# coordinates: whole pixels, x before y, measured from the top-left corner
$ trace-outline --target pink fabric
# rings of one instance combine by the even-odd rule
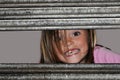
[[[112,52],[112,51],[105,48],[104,47],[96,46],[94,50],[94,62],[97,63],[120,63],[120,54],[118,53]]]

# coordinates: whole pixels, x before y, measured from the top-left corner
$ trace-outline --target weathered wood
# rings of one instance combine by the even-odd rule
[[[88,28],[120,28],[119,26],[120,24],[120,7],[118,6],[114,7],[110,6],[112,7],[42,7],[30,8],[32,7],[26,8],[15,8],[17,7],[11,8],[0,8],[0,30],[34,30],[52,29],[53,26],[53,29],[66,29]]]
[[[100,15],[105,14],[109,14],[107,15],[112,14],[119,14],[120,12],[120,7],[41,7],[43,8],[38,7],[36,8],[0,8],[0,16],[8,16],[23,15],[21,16],[28,15],[42,15],[40,16],[45,15],[49,15],[47,14],[52,15],[66,15],[64,14],[69,15],[73,14],[72,15],[88,14],[92,16],[92,14],[102,14]]]
[[[88,18],[105,18],[103,17],[110,18],[120,18],[120,14],[73,14],[67,15],[69,14],[62,14],[64,15],[60,14],[62,15],[18,15],[20,16],[15,15],[9,16],[10,15],[6,16],[0,16],[0,20],[11,20],[11,19],[15,20],[20,19],[18,20],[25,19],[70,19],[68,18],[72,19],[70,18],[74,19],[77,18],[75,19],[81,18],[79,19],[85,18],[83,19]]]
[[[0,80],[30,80],[42,80],[40,79],[44,80],[48,79],[57,80],[55,79],[70,80],[76,79],[83,80],[116,80],[120,79],[120,65],[116,64],[0,64]]]
[[[0,0],[0,3],[3,3],[1,4],[6,3],[4,4],[9,3],[29,3],[27,2],[31,3],[35,3],[38,2],[36,3],[41,2],[48,2],[46,3],[51,2],[60,2],[58,3],[62,2],[66,2],[70,3],[71,1],[71,3],[76,2],[90,2],[88,3],[92,2],[90,3],[95,2],[109,2],[107,3],[112,2],[119,2],[119,0]]]
[[[1,0],[0,3],[0,29],[1,31],[8,30],[35,30],[54,29],[76,29],[87,28],[91,29],[106,28],[120,28],[119,26],[120,24],[120,1],[118,0]]]
[[[101,7],[105,7],[114,6],[112,7],[117,6],[119,6],[120,4],[120,2],[111,2],[107,3],[109,2],[99,3],[101,2],[87,3],[82,2],[80,3],[27,3],[21,4],[23,3],[17,4],[19,3],[12,4],[14,3],[8,4],[0,4],[1,5],[0,8],[7,8],[12,7],[10,8],[19,7],[17,8],[24,7],[73,7],[71,6],[78,7],[95,7],[93,6]]]
[[[62,26],[60,27],[65,26],[90,26],[94,25],[92,26],[96,25],[100,25],[98,26],[103,25],[120,25],[120,18],[87,18],[85,19],[34,19],[30,20],[28,19],[14,20],[0,20],[0,27],[3,26],[9,27],[13,27],[18,26],[19,27],[26,26],[27,27],[36,26],[40,27],[41,26]]]

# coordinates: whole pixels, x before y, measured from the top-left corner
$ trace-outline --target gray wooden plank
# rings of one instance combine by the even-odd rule
[[[42,8],[0,8],[0,16],[5,16],[12,15],[10,16],[17,15],[47,15],[48,14],[53,15],[68,14],[72,14],[76,15],[83,14],[116,14],[120,13],[120,7],[44,7]]]
[[[119,0],[0,0],[0,3],[29,3],[27,2],[31,3],[35,3],[38,2],[36,3],[41,2],[119,2]]]
[[[90,26],[92,25],[88,25],[86,26],[32,26],[28,27],[24,26],[18,27],[19,26],[11,27],[13,26],[9,27],[3,26],[0,27],[0,31],[30,31],[28,30],[33,31],[47,30],[54,30],[59,29],[60,30],[67,29],[65,30],[72,29],[120,29],[120,26],[118,25],[94,25]]]
[[[0,64],[0,79],[3,80],[47,80],[45,79],[49,80],[53,79],[52,80],[60,79],[58,80],[71,80],[75,79],[84,80],[116,80],[120,79],[120,73],[119,75],[120,71],[119,72],[120,68],[120,65],[118,64]]]
[[[12,26],[13,27],[17,26],[15,27],[19,26],[17,27],[22,26],[30,27],[29,26],[31,27],[32,25],[33,27],[36,26],[40,26],[38,27],[43,26],[62,26],[60,27],[65,26],[86,26],[90,25],[88,26],[97,25],[120,25],[120,18],[90,18],[84,19],[85,18],[81,19],[29,19],[15,20],[0,20],[0,26],[11,27]]]
[[[23,7],[73,7],[71,6],[78,7],[95,7],[95,6],[99,7],[103,7],[114,6],[112,7],[116,6],[120,6],[120,2],[103,2],[105,3],[101,2],[103,3],[97,2],[86,3],[84,2],[78,2],[74,3],[76,2],[71,3],[65,2],[67,3],[63,2],[65,3],[23,3],[25,4],[21,3],[10,3],[0,4],[1,5],[0,8],[9,8],[9,7],[13,8],[20,7],[18,8]]]
[[[77,14],[79,15],[75,14],[68,14],[70,15],[66,14],[60,15],[62,14],[58,15],[18,15],[20,16],[12,15],[13,16],[9,15],[5,16],[0,16],[0,20],[12,20],[16,19],[14,20],[21,19],[72,19],[70,18],[74,19],[83,18],[81,19],[85,18],[83,19],[88,18],[120,18],[120,14],[119,13],[117,14]]]
[[[3,80],[119,80],[120,78],[120,74],[77,74],[63,73],[50,73],[44,74],[45,73],[38,74],[40,73],[36,74],[2,74],[2,77],[0,74],[0,79]]]

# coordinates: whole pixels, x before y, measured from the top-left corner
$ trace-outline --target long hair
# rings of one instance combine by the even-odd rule
[[[62,63],[58,58],[54,49],[52,41],[53,42],[54,40],[55,44],[56,42],[57,48],[61,50],[61,48],[59,44],[59,36],[58,38],[59,34],[59,31],[61,30],[45,30],[43,31],[42,31],[40,44],[41,54],[41,58],[40,63]],[[94,60],[93,51],[96,44],[96,35],[95,30],[91,30],[90,29],[86,30],[88,31],[88,47],[89,49],[87,55],[85,57],[85,63],[94,63]],[[65,30],[64,31],[65,33]]]

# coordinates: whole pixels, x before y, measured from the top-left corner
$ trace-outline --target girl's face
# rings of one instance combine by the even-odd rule
[[[85,61],[85,57],[88,52],[88,34],[87,30],[59,30],[59,40],[61,48],[61,50],[58,49],[55,43],[56,42],[53,42],[53,46],[55,50],[56,54],[60,61],[64,62],[65,63],[79,63],[77,62],[84,63]]]

